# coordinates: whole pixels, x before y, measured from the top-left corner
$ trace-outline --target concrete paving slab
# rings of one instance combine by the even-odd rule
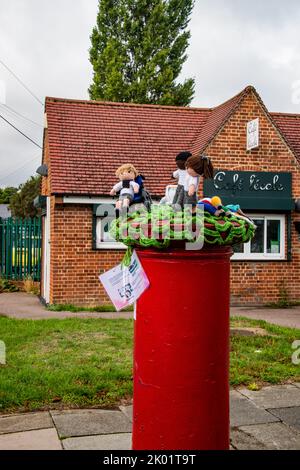
[[[299,388],[300,388],[300,382],[297,382],[292,384],[294,385]]]
[[[260,408],[253,402],[246,397],[234,390],[230,392],[230,423],[232,427],[237,427],[247,425],[260,424],[274,422],[279,421],[279,419],[270,413]]]
[[[271,409],[270,412],[280,419],[282,421],[290,426],[294,427],[295,428],[300,432],[300,407],[290,407],[292,408],[287,408]]]
[[[270,424],[265,424],[249,426],[244,426],[239,429],[253,438],[254,438],[263,444],[267,449],[272,450],[300,450],[300,433],[291,429],[284,424],[280,423],[268,423]]]
[[[265,387],[258,391],[251,391],[247,389],[239,389],[239,392],[246,396],[251,400],[258,406],[265,409],[274,408],[279,408],[295,406],[300,406],[300,389],[292,385],[280,385],[276,386],[271,386]]]
[[[94,436],[90,436],[73,438],[69,438],[62,441],[63,447],[66,450],[131,450],[131,433],[123,433],[121,434],[113,434]]]
[[[32,413],[22,414],[7,416],[0,416],[0,435],[3,434],[13,433],[34,430],[50,428],[54,427],[51,417],[48,412],[40,412],[38,413]]]
[[[53,428],[51,429],[45,429],[15,433],[0,435],[0,450],[63,450],[59,439],[58,438],[56,430]]]
[[[230,315],[233,317],[237,316],[267,321],[269,323],[275,324],[292,328],[296,328],[300,329],[300,306],[286,309],[280,309],[241,307],[231,307],[230,311]]]
[[[15,293],[2,293],[0,296],[0,314],[9,317],[17,319],[31,319],[35,320],[46,319],[84,318],[102,318],[109,319],[124,318],[126,319],[133,318],[133,312],[90,312],[86,311],[80,312],[53,312],[46,309],[44,305],[42,305],[37,296],[21,292]]]
[[[268,332],[264,329],[259,327],[240,327],[236,328],[230,328],[230,336],[259,336],[263,337],[268,336],[277,336]]]
[[[240,450],[266,450],[266,446],[264,444],[253,437],[245,433],[239,429],[232,429],[231,432],[230,437],[231,445],[233,449]]]
[[[119,407],[120,409],[130,421],[131,423],[133,420],[133,406],[131,405],[127,406],[121,406]]]
[[[105,434],[124,433],[131,432],[132,426],[128,418],[120,411],[94,410],[70,410],[68,411],[51,411],[51,415],[57,429],[60,438],[95,435]]]

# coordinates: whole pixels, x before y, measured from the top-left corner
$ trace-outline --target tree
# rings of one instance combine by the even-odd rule
[[[18,192],[14,195],[12,197],[10,201],[10,209],[14,217],[23,218],[31,218],[37,216],[37,210],[33,204],[34,199],[39,195],[40,191],[40,185],[41,179],[40,175],[35,177],[31,177],[28,181],[23,184],[19,186]]]
[[[94,73],[93,82],[89,89],[90,99],[101,100],[169,105],[187,106],[194,97],[194,79],[190,78],[181,83],[176,82],[187,58],[186,51],[189,43],[190,33],[187,29],[194,4],[194,0],[99,0],[99,9],[96,26],[93,30],[91,37],[90,61],[93,67]]]
[[[18,189],[14,187],[5,187],[7,188],[0,189],[0,204],[9,204],[12,196],[17,193]]]

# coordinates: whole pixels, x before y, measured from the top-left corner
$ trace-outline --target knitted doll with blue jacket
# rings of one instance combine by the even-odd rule
[[[110,193],[111,196],[119,195],[118,201],[116,203],[116,209],[119,210],[129,207],[133,202],[135,194],[138,194],[140,188],[139,184],[135,182],[135,179],[138,175],[138,173],[134,166],[130,164],[125,164],[118,168],[115,175],[121,180],[113,188]]]

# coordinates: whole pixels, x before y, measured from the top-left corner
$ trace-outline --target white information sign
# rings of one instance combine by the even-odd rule
[[[150,285],[149,281],[137,255],[134,250],[131,260],[130,265],[127,267],[121,264],[99,276],[99,278],[116,309],[118,311],[134,303]]]
[[[259,147],[259,118],[256,119],[251,121],[247,123],[247,151],[254,149]]]

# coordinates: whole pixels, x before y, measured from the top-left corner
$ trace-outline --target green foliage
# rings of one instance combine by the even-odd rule
[[[13,187],[8,187],[4,188],[0,188],[0,204],[9,204],[12,196],[17,193],[18,189]]]
[[[300,301],[294,301],[290,299],[285,282],[283,280],[280,285],[279,290],[279,299],[277,302],[273,302],[266,305],[268,307],[272,308],[285,309],[300,305]]]
[[[35,177],[32,177],[26,182],[19,187],[19,191],[13,195],[10,201],[10,207],[13,217],[24,218],[32,218],[36,216],[38,212],[33,203],[35,198],[39,195],[40,191],[40,185],[41,179],[40,175]]]
[[[75,306],[72,304],[54,304],[47,307],[48,311],[60,312],[64,312],[64,311],[77,313],[80,312],[116,312],[115,306],[111,305],[103,305],[92,307],[79,307]],[[122,310],[124,312],[128,312],[133,311],[133,306],[130,306]]]
[[[23,281],[23,287],[24,291],[30,294],[37,295],[39,295],[40,291],[40,290],[37,283],[35,282],[33,277],[31,275],[27,275]]]
[[[256,383],[254,382],[252,383],[247,386],[248,390],[254,391],[258,391],[260,388],[260,386]]]
[[[5,292],[18,292],[19,290],[19,288],[11,281],[0,277],[0,293]]]
[[[181,83],[176,82],[187,58],[186,51],[189,43],[190,33],[187,28],[194,4],[194,0],[100,0],[96,25],[91,36],[90,61],[93,67],[94,75],[93,82],[89,90],[91,99],[124,102],[146,103],[168,105],[186,106],[190,104],[194,94],[194,79],[188,79]]]

